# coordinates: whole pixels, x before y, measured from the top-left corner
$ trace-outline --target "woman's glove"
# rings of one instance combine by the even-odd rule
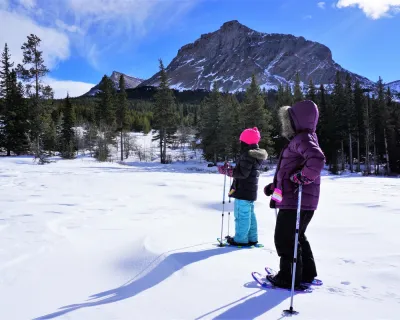
[[[275,184],[272,183],[268,184],[268,185],[264,187],[264,194],[268,197],[272,195],[274,191],[274,185]]]
[[[302,185],[307,185],[312,183],[314,182],[303,175],[302,171],[297,171],[299,172],[294,173],[290,178],[291,181],[297,184]]]

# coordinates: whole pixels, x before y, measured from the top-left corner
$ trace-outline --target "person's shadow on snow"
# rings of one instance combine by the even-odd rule
[[[254,319],[265,314],[267,312],[277,306],[290,297],[290,291],[270,289],[260,289],[260,286],[254,281],[245,284],[244,286],[248,288],[259,288],[260,290],[252,293],[242,298],[220,307],[196,318],[195,320],[199,320],[205,317],[208,317],[212,314],[233,305],[233,306],[222,313],[212,318],[214,320],[220,320],[225,319],[229,320],[236,319],[234,320],[245,319]],[[281,319],[291,315],[282,314]],[[262,294],[254,296],[262,291]],[[288,309],[289,305],[285,308]]]
[[[62,310],[33,319],[38,320],[52,319],[71,312],[81,308],[92,307],[116,302],[130,298],[157,285],[172,275],[172,274],[186,266],[199,261],[207,259],[214,256],[228,253],[236,250],[238,248],[232,248],[227,247],[191,252],[180,252],[170,254],[148,273],[139,279],[136,279],[143,271],[129,282],[119,287],[92,295],[88,300],[98,300],[96,301],[70,305],[59,308]],[[164,255],[163,253],[160,257]]]

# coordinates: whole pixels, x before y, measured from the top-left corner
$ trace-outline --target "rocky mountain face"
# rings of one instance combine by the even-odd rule
[[[392,82],[386,84],[385,87],[387,88],[389,87],[392,93],[395,93],[400,94],[400,80]]]
[[[212,89],[213,83],[216,83],[220,90],[231,92],[244,90],[250,85],[252,74],[255,74],[258,84],[266,89],[275,88],[280,84],[293,83],[297,72],[299,73],[301,81],[307,84],[311,78],[315,84],[333,84],[335,80],[335,75],[338,70],[344,80],[346,72],[349,72],[352,78],[360,81],[363,87],[372,87],[375,83],[364,77],[347,71],[334,61],[330,49],[320,43],[309,41],[302,37],[296,37],[292,35],[263,33],[255,31],[241,24],[237,20],[224,23],[220,29],[214,32],[203,35],[193,43],[187,44],[179,50],[177,55],[166,68],[170,81],[171,87],[179,90]],[[158,73],[149,79],[142,82],[139,86],[157,86],[159,82]]]
[[[113,82],[116,89],[119,89],[119,80],[121,75],[123,75],[124,76],[126,89],[130,89],[135,88],[144,81],[143,80],[143,79],[132,77],[116,71],[113,71],[112,76],[111,74],[110,78]],[[83,96],[93,96],[97,94],[100,90],[99,89],[100,82],[88,92]]]

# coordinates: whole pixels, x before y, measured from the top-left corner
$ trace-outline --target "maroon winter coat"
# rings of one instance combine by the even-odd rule
[[[290,180],[290,176],[301,169],[304,176],[313,181],[313,183],[303,186],[302,203],[301,210],[316,210],[318,206],[321,180],[320,175],[325,163],[325,157],[319,146],[316,131],[319,115],[318,108],[314,102],[308,100],[299,102],[291,107],[283,107],[280,112],[283,130],[283,135],[292,140],[284,147],[281,153],[274,178],[274,187],[278,188],[282,190],[283,199],[280,204],[271,199],[271,208],[288,209],[297,209],[298,199],[298,186]]]

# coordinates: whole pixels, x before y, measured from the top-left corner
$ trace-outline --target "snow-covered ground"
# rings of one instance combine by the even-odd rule
[[[125,165],[115,163],[99,163],[84,157],[70,161],[60,160],[47,165],[35,165],[29,157],[0,158],[0,320],[51,319],[113,320],[120,319],[281,319],[283,310],[290,306],[290,292],[259,289],[251,277],[251,271],[263,271],[264,266],[279,267],[273,240],[275,214],[269,207],[269,199],[263,196],[261,187],[256,207],[259,229],[259,239],[266,247],[254,249],[218,248],[215,240],[220,234],[223,185],[223,176],[215,173],[215,168],[207,168],[206,163],[162,165],[155,163],[132,163]],[[335,177],[324,174],[320,204],[307,233],[315,254],[319,276],[325,284],[311,293],[294,295],[294,305],[300,319],[399,319],[400,303],[400,180],[396,178],[352,177]],[[271,182],[273,171],[261,174],[260,187]],[[234,232],[233,213],[230,220],[230,234]],[[227,204],[225,212],[232,211],[232,204]],[[226,213],[224,230],[226,235],[228,218]]]

